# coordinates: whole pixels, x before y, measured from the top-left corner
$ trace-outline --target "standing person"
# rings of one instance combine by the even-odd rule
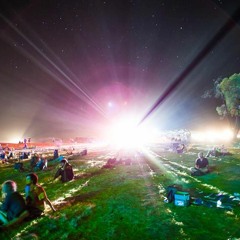
[[[20,215],[25,214],[26,217],[28,214],[26,210],[26,207],[24,199],[21,194],[17,191],[17,183],[11,180],[6,180],[2,185],[2,196],[3,202],[0,208],[0,222],[4,225],[2,226],[6,226],[10,224],[19,222],[23,220],[20,216]]]
[[[195,167],[193,168],[191,168],[191,174],[194,176],[200,176],[205,174],[209,172],[209,163],[207,158],[203,156],[203,152],[199,152],[198,155],[198,157],[195,162]]]
[[[53,160],[57,159],[59,156],[58,149],[56,149],[55,148],[53,156],[54,154],[53,159]]]
[[[48,198],[46,193],[44,189],[41,185],[38,184],[38,177],[35,173],[31,173],[26,176],[26,179],[25,194],[26,200],[27,208],[30,214],[30,218],[33,218],[41,216],[44,212],[45,208],[45,203],[49,205],[52,210],[52,211],[56,211],[52,204]]]

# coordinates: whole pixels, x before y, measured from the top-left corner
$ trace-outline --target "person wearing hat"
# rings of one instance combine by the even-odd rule
[[[73,169],[71,165],[67,160],[68,159],[65,159],[61,160],[59,169],[57,171],[54,177],[54,179],[59,178],[57,177],[61,176],[61,180],[62,182],[66,182],[71,181],[74,177]]]

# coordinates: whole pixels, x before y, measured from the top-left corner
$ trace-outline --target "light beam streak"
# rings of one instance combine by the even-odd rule
[[[198,54],[186,68],[169,86],[157,100],[152,106],[150,109],[143,117],[140,121],[138,125],[142,124],[153,112],[155,112],[160,105],[161,104],[176,90],[185,79],[201,62],[216,45],[233,29],[240,18],[240,8],[238,8],[231,17],[220,29],[206,45]]]
[[[67,83],[65,82],[55,74],[49,69],[42,64],[35,58],[34,62],[41,66],[43,70],[44,70],[52,76],[56,80],[64,86],[66,87],[77,96],[79,95],[74,92],[74,88],[78,90],[88,101],[84,101],[87,103],[91,106],[100,113],[106,118],[107,118],[107,116],[104,111],[81,87],[76,84],[74,80],[73,80],[62,70],[48,57],[28,38],[7,19],[1,14],[0,13],[0,17],[17,33],[37,52],[40,55],[58,71],[61,75],[67,79]],[[33,56],[31,56],[31,59],[33,59]],[[71,84],[68,87],[67,84]]]

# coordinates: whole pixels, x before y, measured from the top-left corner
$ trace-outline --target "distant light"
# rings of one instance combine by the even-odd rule
[[[21,142],[21,139],[23,138],[19,137],[12,137],[9,139],[9,143],[17,143]]]
[[[227,142],[232,140],[233,138],[233,133],[230,129],[226,129],[224,130],[214,130],[192,131],[192,139],[193,141],[202,142],[215,142],[222,141]]]
[[[113,103],[112,102],[108,102],[108,107],[111,107],[109,108],[113,107]]]

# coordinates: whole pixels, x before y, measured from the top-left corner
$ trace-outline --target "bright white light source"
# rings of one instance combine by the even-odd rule
[[[141,147],[147,143],[151,141],[153,135],[152,134],[150,130],[142,126],[137,126],[137,122],[132,119],[123,119],[117,123],[112,126],[109,131],[108,137],[111,143],[116,146],[120,148],[137,148]]]

